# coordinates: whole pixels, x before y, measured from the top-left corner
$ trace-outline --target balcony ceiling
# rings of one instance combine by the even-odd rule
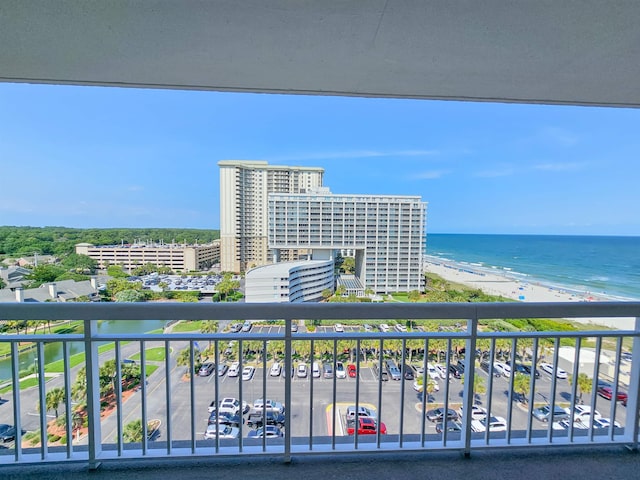
[[[640,106],[640,1],[567,0],[399,1],[369,0],[295,0],[138,1],[4,0],[0,6],[0,81],[237,91],[520,102],[529,103]]]

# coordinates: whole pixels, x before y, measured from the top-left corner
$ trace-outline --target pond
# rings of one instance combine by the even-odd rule
[[[105,334],[132,333],[143,333],[158,329],[164,328],[167,322],[166,320],[134,320],[130,321],[114,320],[112,321],[102,321],[98,322],[98,333]],[[46,364],[62,359],[63,353],[62,342],[47,343],[44,348]],[[36,364],[37,352],[35,348],[21,353],[19,357],[19,370],[25,370]],[[0,385],[5,383],[11,379],[11,358],[0,359]],[[84,351],[84,345],[80,342],[75,342],[70,344],[70,355]]]

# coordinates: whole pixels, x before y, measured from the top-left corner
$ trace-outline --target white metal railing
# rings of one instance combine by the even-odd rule
[[[292,455],[333,452],[418,451],[455,448],[468,454],[475,448],[520,446],[625,444],[637,449],[639,436],[640,350],[640,302],[606,303],[374,304],[108,304],[0,304],[0,320],[82,320],[84,333],[48,334],[25,333],[0,335],[0,343],[10,343],[9,378],[0,379],[0,424],[15,425],[17,439],[0,452],[0,465],[44,462],[87,461],[92,468],[107,459],[278,454],[287,462]],[[221,438],[222,432],[204,440],[209,404],[218,405],[225,396],[245,401],[271,398],[285,404],[283,438],[253,438],[248,424],[238,421],[235,439]],[[99,320],[174,320],[178,319],[232,321],[277,319],[285,322],[236,333],[98,333]],[[593,318],[598,317],[632,318],[635,329],[619,330],[497,332],[478,327],[483,320],[543,318]],[[251,379],[245,381],[213,373],[211,377],[183,376],[184,372],[193,372],[200,352],[206,350],[217,365],[237,360],[241,372],[245,366],[257,367]],[[351,327],[350,321],[361,319],[358,324],[430,319],[450,322],[451,326],[440,331],[373,332]],[[325,362],[335,370],[340,358],[356,367],[355,378],[294,376],[295,362]],[[384,382],[382,376],[386,356],[401,366],[412,363],[424,372],[423,391],[406,378]],[[357,413],[352,424],[345,419],[346,406],[367,407],[376,414],[375,435],[348,434],[349,427],[361,421]],[[424,415],[435,406],[459,413],[458,431],[437,432]],[[579,397],[598,414],[586,412],[581,421],[567,421],[566,429],[558,422],[537,420],[539,406],[562,407],[569,418],[577,418],[585,407],[575,402]],[[535,368],[542,359],[556,367],[564,365],[572,380],[584,375],[593,383],[590,389],[553,374],[536,377]],[[348,331],[321,330],[292,332],[292,324],[302,320],[344,321]],[[438,361],[445,373],[454,368],[464,369],[463,380],[440,378],[437,393],[427,378],[430,365]],[[58,420],[57,434],[52,434],[51,407],[48,396],[58,387],[65,393],[56,406],[63,406],[64,420]],[[20,349],[26,345],[35,351],[35,378],[21,374]],[[497,431],[482,430],[473,407],[477,402],[502,425]],[[127,363],[132,356],[140,367],[140,382],[134,393],[126,389]],[[47,350],[50,345],[59,345],[61,361],[57,377],[48,377]],[[104,367],[108,359],[113,359],[112,398],[104,398]],[[268,370],[275,356],[284,363],[284,376],[272,377]],[[534,368],[525,385],[515,372],[524,361]],[[137,439],[127,431],[132,420],[141,419],[141,438]],[[177,365],[180,350],[186,349],[187,366]],[[498,370],[509,367],[514,375],[497,377]],[[624,403],[605,400],[605,396],[622,399],[626,392]],[[600,428],[602,418],[609,418],[611,426]],[[81,359],[71,353],[74,348],[81,350]],[[86,388],[86,397],[77,394],[80,388]],[[86,404],[79,415],[77,402]],[[438,359],[429,359],[438,350]]]

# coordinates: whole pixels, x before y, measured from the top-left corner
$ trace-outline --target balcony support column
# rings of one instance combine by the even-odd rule
[[[467,320],[467,333],[470,335],[466,341],[465,350],[465,370],[463,390],[463,401],[464,407],[463,412],[464,418],[462,419],[463,425],[462,436],[462,440],[464,444],[464,449],[463,451],[464,457],[469,458],[471,454],[471,431],[472,409],[474,402],[475,359],[478,320],[476,311],[471,319]],[[446,417],[443,424],[446,425]]]
[[[101,454],[101,447],[100,398],[99,365],[98,343],[93,340],[97,332],[97,321],[88,320],[84,320],[84,339],[86,366],[87,414],[88,416],[88,451],[89,469],[94,470],[98,469],[101,463],[98,459]]]
[[[633,339],[631,372],[628,393],[626,422],[625,427],[625,432],[630,432],[630,443],[627,447],[634,452],[638,452],[639,423],[640,393],[640,336],[637,335],[640,333],[640,317],[635,317],[635,327],[636,335]]]

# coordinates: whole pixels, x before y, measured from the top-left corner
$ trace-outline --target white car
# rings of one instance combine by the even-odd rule
[[[403,332],[407,332],[407,327],[403,325],[399,324],[395,324],[394,327],[394,329],[398,332],[402,333]]]
[[[274,362],[271,367],[270,372],[270,376],[280,376],[282,368],[281,364],[278,362]]]
[[[382,332],[388,332],[390,329],[389,325],[384,323],[379,325],[379,330]]]
[[[240,373],[239,370],[239,362],[233,362],[229,368],[227,375],[229,377],[238,377]]]
[[[342,324],[338,323],[334,325],[334,332],[338,333],[342,333],[344,332],[344,328]]]
[[[337,379],[343,379],[347,377],[346,369],[345,368],[343,363],[341,362],[336,362],[335,374]]]
[[[364,417],[377,418],[377,414],[376,414],[375,410],[359,405],[358,408],[358,417]],[[347,420],[354,420],[356,415],[356,409],[354,405],[352,405],[347,407],[346,412],[346,416]]]
[[[550,375],[554,375],[554,367],[552,364],[546,363],[541,363],[540,365],[540,369],[541,369]],[[555,376],[559,379],[566,379],[568,378],[568,374],[566,371],[559,367],[558,366],[555,370]]]
[[[601,418],[601,414],[596,410],[592,410],[592,407],[589,405],[576,405],[574,408],[574,421],[585,421],[585,418],[588,423],[593,411],[594,418]],[[571,409],[566,409],[569,414]]]
[[[473,404],[471,412],[471,417],[472,421],[475,420],[481,420],[487,417],[487,410],[484,408]],[[460,418],[464,418],[463,412],[463,408],[462,405],[460,409],[458,412]]]
[[[429,364],[427,366],[427,371],[430,378],[434,380],[437,380],[441,378],[440,373],[433,365]]]
[[[508,364],[500,362],[494,362],[494,372],[504,376],[506,377],[510,377],[511,375],[511,368]]]
[[[447,378],[447,374],[446,369],[443,365],[439,364],[435,364],[434,366],[435,370],[439,373],[441,379],[445,379]]]
[[[268,412],[273,412],[283,414],[285,409],[284,405],[280,402],[274,401],[270,399],[263,400],[261,398],[254,401],[253,408],[256,412],[261,412],[265,407]]]
[[[304,363],[300,363],[298,366],[297,371],[297,377],[302,378],[306,378],[308,374],[307,367],[308,366]]]
[[[251,380],[255,372],[255,367],[251,366],[245,366],[242,372],[242,380],[245,381]]]
[[[488,425],[489,432],[499,432],[507,430],[507,423],[505,418],[496,416],[492,416],[492,417],[479,420],[473,420],[471,423],[471,428],[473,432],[486,432]]]
[[[238,438],[239,434],[239,428],[228,425],[215,423],[208,425],[204,434],[204,439],[215,439],[217,435],[217,437],[221,439],[234,439]]]
[[[208,408],[208,412],[212,413],[217,410],[221,413],[227,413],[233,416],[238,415],[242,413],[246,413],[249,409],[249,405],[245,402],[240,403],[238,399],[229,397],[230,398],[223,398],[220,402],[219,408],[216,408],[215,401],[211,402]]]

